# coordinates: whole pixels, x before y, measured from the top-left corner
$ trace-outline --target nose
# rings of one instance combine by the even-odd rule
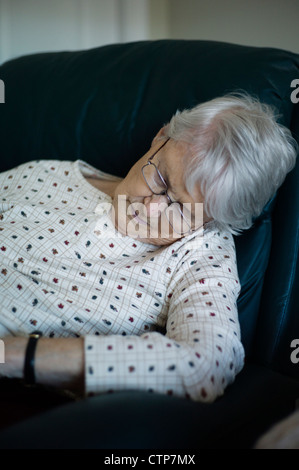
[[[153,194],[153,195],[149,197],[145,197],[143,202],[146,210],[147,216],[152,216],[157,217],[162,213],[163,213],[168,205],[167,195],[157,195]]]

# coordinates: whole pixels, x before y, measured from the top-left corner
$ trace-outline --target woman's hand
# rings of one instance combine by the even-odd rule
[[[83,338],[39,338],[35,353],[35,371],[36,383],[71,390],[76,392],[83,393],[84,387],[84,349]],[[18,337],[8,336],[3,339],[5,347],[5,363],[0,365],[0,377],[16,378],[20,379],[23,378],[23,373],[25,356],[28,340],[26,337]]]
[[[5,362],[0,364],[0,378],[6,377],[9,378],[23,378],[23,373],[25,353],[28,339],[25,337],[21,337],[8,336],[2,339],[4,343],[5,351]]]

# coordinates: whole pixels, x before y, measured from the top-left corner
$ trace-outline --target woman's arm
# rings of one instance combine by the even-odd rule
[[[85,395],[133,389],[176,395],[182,397],[187,396],[196,401],[211,402],[223,393],[227,385],[231,383],[243,366],[244,352],[240,339],[240,329],[236,302],[239,290],[239,284],[233,246],[227,236],[220,235],[205,240],[202,250],[187,250],[176,271],[168,288],[169,309],[166,325],[166,335],[153,331],[138,336],[134,335],[87,335],[83,338],[42,338],[38,341],[35,366],[37,383],[82,392],[84,387]],[[0,375],[22,378],[24,359],[27,342],[27,338],[5,338],[6,370],[2,373],[0,364]]]
[[[205,238],[201,246],[189,244],[190,250],[186,251],[172,274],[172,278],[165,296],[168,303],[168,314],[166,322],[166,335],[151,330],[139,336],[131,335],[116,335],[102,336],[89,335],[85,336],[85,391],[87,396],[102,393],[134,389],[191,398],[196,401],[211,402],[223,393],[226,387],[234,381],[236,375],[243,367],[244,352],[240,337],[240,329],[236,302],[240,288],[235,259],[235,253],[232,237],[220,233]],[[167,269],[167,265],[163,264],[160,270]]]
[[[66,389],[82,394],[84,391],[84,347],[82,338],[39,338],[35,353],[35,371],[36,381],[38,384],[57,387],[62,389]],[[0,377],[16,378],[23,379],[23,374],[25,354],[28,341],[27,337],[18,337],[8,336],[3,339],[5,347],[5,363],[0,365]]]

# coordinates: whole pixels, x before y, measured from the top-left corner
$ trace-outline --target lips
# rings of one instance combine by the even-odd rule
[[[146,221],[142,220],[139,216],[139,211],[134,209],[132,206],[132,211],[131,215],[133,218],[134,219],[141,224],[146,225],[148,225]]]

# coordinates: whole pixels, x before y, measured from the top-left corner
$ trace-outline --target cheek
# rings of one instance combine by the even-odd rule
[[[141,172],[132,169],[122,182],[117,189],[116,194],[121,195],[125,195],[129,198],[131,196],[140,196],[144,192],[144,188],[142,175]]]

